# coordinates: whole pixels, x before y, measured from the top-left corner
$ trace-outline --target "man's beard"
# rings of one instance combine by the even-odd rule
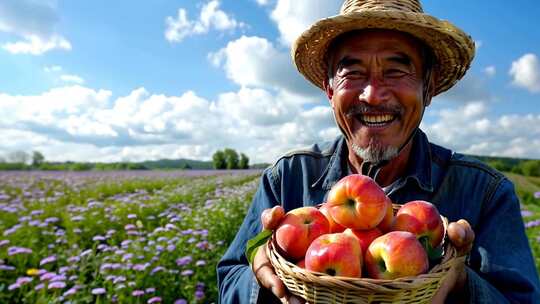
[[[399,151],[398,147],[388,146],[384,146],[379,142],[375,139],[371,138],[369,143],[366,148],[362,148],[354,143],[351,143],[351,147],[356,155],[361,158],[364,162],[377,163],[383,161],[388,161],[392,159],[398,155]]]

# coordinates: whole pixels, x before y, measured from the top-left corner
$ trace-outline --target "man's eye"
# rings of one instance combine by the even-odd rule
[[[342,77],[351,77],[358,78],[365,77],[366,74],[364,72],[356,70],[351,70],[353,71],[344,71],[342,75]]]
[[[386,77],[392,77],[390,78],[397,77],[401,77],[406,75],[409,74],[405,71],[397,69],[390,69],[386,71],[384,73]]]

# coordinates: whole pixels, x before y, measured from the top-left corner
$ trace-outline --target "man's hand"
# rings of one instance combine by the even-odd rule
[[[252,269],[260,285],[269,290],[284,303],[299,304],[305,303],[303,300],[295,296],[289,294],[285,286],[276,274],[272,265],[266,254],[266,245],[259,247],[253,261]],[[261,221],[264,229],[275,230],[285,215],[284,209],[280,206],[276,206],[272,208],[264,210],[261,215]]]
[[[460,302],[468,302],[468,299],[463,298],[466,294],[464,289],[467,281],[467,274],[464,263],[461,263],[450,272],[440,288],[432,300],[432,303],[444,303],[449,294],[461,295]],[[475,236],[474,232],[468,222],[464,218],[449,224],[447,233],[450,240],[456,249],[458,256],[463,256],[468,254],[472,248]]]

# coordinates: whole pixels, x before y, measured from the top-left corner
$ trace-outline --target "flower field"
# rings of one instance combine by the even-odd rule
[[[217,291],[215,265],[231,241],[244,216],[256,188],[260,171],[237,171],[232,172],[201,171],[139,172],[128,171],[124,172],[80,173],[51,173],[29,172],[0,173],[0,303],[217,303]]]
[[[216,264],[234,237],[255,192],[260,171],[135,171],[117,172],[0,172],[0,303],[217,303]],[[508,174],[515,184],[522,203],[522,215],[538,267],[540,263],[540,179]]]

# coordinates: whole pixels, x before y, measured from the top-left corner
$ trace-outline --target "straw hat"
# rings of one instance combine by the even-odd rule
[[[341,34],[354,30],[367,29],[387,29],[400,31],[413,35],[422,41],[433,50],[436,58],[436,80],[435,95],[445,91],[452,87],[465,73],[469,67],[474,56],[475,48],[472,38],[454,25],[444,20],[440,20],[424,13],[419,0],[345,0],[341,8],[339,15],[319,20],[299,37],[292,47],[291,54],[297,69],[311,82],[323,90],[323,82],[327,75],[327,69],[326,52],[332,40]]]

